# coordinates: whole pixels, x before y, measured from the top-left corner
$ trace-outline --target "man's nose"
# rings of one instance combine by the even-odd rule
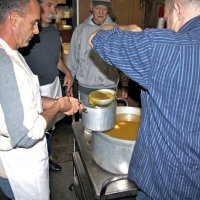
[[[35,34],[39,34],[39,28],[37,23],[33,28],[33,33]]]
[[[103,8],[100,8],[99,10],[99,14],[103,14],[104,12]]]
[[[52,14],[56,14],[56,7],[54,6],[52,6],[51,9]]]

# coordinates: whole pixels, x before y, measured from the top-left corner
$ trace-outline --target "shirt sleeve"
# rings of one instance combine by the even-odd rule
[[[74,78],[75,75],[76,76],[77,71],[78,67],[78,62],[79,48],[78,50],[79,46],[79,36],[78,29],[75,29],[75,30],[72,36],[70,43],[70,47],[69,52],[66,58],[66,64],[68,68],[69,68]]]
[[[125,73],[129,77],[133,80],[139,83],[142,87],[146,88],[149,75],[150,71],[152,52],[152,47],[150,39],[148,32],[144,31],[138,32],[126,31],[122,31],[117,28],[108,31],[102,30],[98,31],[92,41],[95,50],[107,63],[115,66]]]
[[[36,93],[34,82],[31,78],[31,73],[27,77],[27,72],[20,66],[17,67],[18,62],[13,62],[11,58],[7,54],[1,53],[5,56],[0,62],[0,101],[1,105],[0,114],[1,121],[0,134],[1,135],[0,140],[4,141],[6,137],[12,147],[20,147],[27,148],[31,147],[44,137],[44,131],[47,125],[45,119],[39,114],[38,99],[40,103],[41,98],[39,94]],[[40,106],[41,109],[41,103]]]

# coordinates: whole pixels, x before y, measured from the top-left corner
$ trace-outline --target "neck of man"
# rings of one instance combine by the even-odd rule
[[[94,24],[100,26],[103,24],[100,24],[94,21],[94,18],[91,19]]]
[[[41,23],[41,27],[45,28],[49,27],[49,24],[47,23]]]

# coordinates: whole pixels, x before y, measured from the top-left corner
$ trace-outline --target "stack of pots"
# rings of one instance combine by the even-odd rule
[[[135,141],[124,140],[111,137],[105,134],[103,132],[113,128],[115,124],[116,114],[132,114],[140,116],[141,112],[140,108],[125,106],[117,106],[116,100],[113,103],[106,107],[100,108],[93,108],[89,106],[85,106],[84,112],[83,110],[82,115],[82,122],[84,127],[92,131],[92,143],[91,141],[92,149],[92,156],[94,161],[102,168],[112,173],[117,174],[127,174],[130,161],[132,153],[135,143]]]

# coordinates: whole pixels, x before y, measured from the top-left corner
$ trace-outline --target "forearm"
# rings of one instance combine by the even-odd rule
[[[58,65],[58,70],[59,68],[61,72],[62,71],[65,74],[63,86],[66,87],[65,89],[67,97],[68,96],[73,96],[72,89],[73,81],[73,77],[70,70],[68,68],[64,63],[62,59],[60,57]]]
[[[46,97],[42,97],[44,108],[43,106],[44,111],[41,113],[39,113],[43,116],[47,123],[47,128],[51,127],[51,124],[54,123],[55,118],[56,116],[59,112],[64,113],[70,111],[72,107],[72,105],[69,98],[68,97],[64,97],[57,99],[51,99]]]
[[[71,74],[70,70],[66,67],[68,66],[66,66],[61,58],[59,58],[58,69],[66,75],[68,75],[70,73]]]
[[[42,97],[42,104],[43,110],[45,110],[51,107],[57,100],[58,99],[55,99],[47,97]]]
[[[57,114],[59,112],[59,108],[58,104],[54,103],[53,102],[52,106],[46,109],[41,113],[39,114],[43,116],[46,121],[47,125],[47,131],[50,127],[51,129],[52,124],[53,124]]]

